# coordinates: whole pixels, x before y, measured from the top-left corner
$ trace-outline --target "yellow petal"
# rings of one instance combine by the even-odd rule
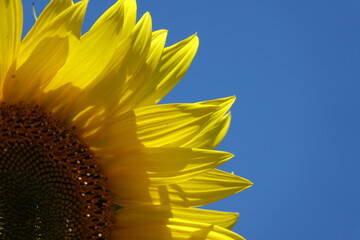
[[[154,83],[152,78],[153,74],[157,71],[159,67],[160,59],[162,55],[166,40],[167,34],[167,30],[160,30],[152,33],[152,39],[150,48],[146,59],[140,59],[144,61],[143,62],[140,69],[136,72],[130,76],[128,76],[127,83],[123,86],[121,95],[119,94],[120,98],[119,103],[119,109],[117,114],[128,111],[131,109],[136,108],[142,105],[143,100],[153,88],[155,84]]]
[[[98,81],[95,82],[94,86],[91,86],[93,94],[98,94],[100,99],[105,99],[110,106],[115,109],[121,98],[125,98],[129,93],[129,86],[144,64],[150,48],[152,31],[152,23],[150,13],[145,13],[136,25],[130,37],[132,42],[131,42],[124,58],[120,65],[119,61],[114,60],[109,63],[107,71],[104,71]],[[111,89],[107,88],[112,85]]]
[[[147,105],[154,104],[158,102],[180,81],[187,71],[197,51],[199,45],[199,41],[198,36],[194,35],[190,37],[169,47],[165,48],[161,59],[159,71],[151,78],[154,84],[152,89],[143,100],[145,102],[141,105]]]
[[[233,155],[229,153],[220,151],[196,149],[178,148],[143,148],[141,149],[136,149],[120,154],[114,161],[107,163],[105,172],[109,179],[117,185],[120,185],[124,182],[130,182],[134,179],[138,179],[144,176],[150,180],[152,185],[160,185],[176,183],[187,181],[187,180],[216,167],[233,157]],[[102,157],[97,154],[100,159]]]
[[[168,32],[167,30],[159,30],[154,32],[153,31],[151,47],[149,52],[149,56],[148,57],[147,62],[150,68],[154,71],[159,67],[160,62],[163,52],[167,36]]]
[[[22,31],[22,22],[23,18],[22,11],[22,2],[19,0],[14,0],[6,1],[2,0],[0,3],[0,14],[1,18],[0,25],[0,100],[2,97],[2,86],[4,82],[5,78],[10,66],[15,58],[17,53]]]
[[[218,120],[211,123],[210,123],[200,132],[192,139],[188,142],[183,145],[183,147],[187,147],[196,146],[200,148],[209,149],[214,149],[222,140],[225,136],[227,132],[230,125],[231,116],[230,113],[229,113],[217,119]]]
[[[51,21],[52,21],[65,10],[73,5],[73,1],[71,0],[52,0],[45,8],[40,15],[36,21],[34,25],[27,34],[24,39],[23,42],[32,41],[31,38],[38,34],[48,26]]]
[[[137,5],[136,0],[117,0],[119,1],[123,1],[124,7],[124,21],[122,33],[123,37],[124,38],[130,34],[133,30],[134,26],[135,28],[137,13]]]
[[[183,77],[196,53],[198,45],[198,39],[196,35],[190,37],[170,47],[164,49],[167,33],[164,29],[154,33],[149,52],[145,63],[141,62],[145,59],[137,57],[137,61],[140,67],[137,71],[133,71],[129,74],[126,82],[119,93],[120,97],[118,114],[123,113],[132,109],[157,103],[160,99],[164,97],[179,80]]]
[[[19,54],[16,63],[16,72],[7,78],[4,84],[4,98],[8,101],[20,101],[29,102],[33,99],[39,97],[39,90],[46,86],[59,69],[64,63],[68,56],[70,49],[71,42],[79,38],[81,25],[86,8],[87,1],[82,1],[68,8],[59,15],[44,28],[36,36],[21,44]]]
[[[109,110],[115,111],[116,109],[113,103],[119,100],[119,91],[116,91],[122,83],[116,75],[119,71],[122,65],[124,60],[129,54],[131,47],[142,32],[146,31],[151,33],[151,22],[149,18],[145,18],[139,22],[138,26],[134,29],[136,14],[136,4],[135,0],[120,0],[106,12],[102,16],[82,39],[81,44],[72,55],[73,61],[80,61],[84,74],[80,73],[78,68],[73,69],[69,59],[64,67],[60,70],[51,83],[46,88],[42,98],[39,102],[42,107],[57,114],[64,116],[63,121],[81,129],[88,125],[95,127],[94,125],[103,123],[95,120],[103,117],[104,108],[107,108],[107,114],[109,114]],[[79,56],[84,57],[83,61],[88,62],[87,56],[92,56],[91,52],[86,54],[82,52],[86,47],[90,48],[93,47],[98,52],[98,47],[94,43],[104,41],[113,41],[110,34],[115,34],[119,42],[116,42],[116,48],[112,50],[108,48],[109,44],[100,44],[111,56],[109,62],[105,64],[101,63],[104,69],[95,68],[96,74],[92,65],[87,68],[83,68],[84,64],[79,60]],[[79,81],[75,85],[82,85],[79,87],[74,86],[74,80],[76,74],[81,75],[76,77]],[[97,36],[105,30],[107,39],[102,36]],[[69,79],[64,79],[65,75],[69,75]],[[71,71],[75,71],[74,75],[71,75]],[[93,61],[99,60],[96,56]],[[117,99],[113,99],[115,94]],[[99,63],[95,66],[99,67]]]
[[[245,189],[251,186],[253,184],[246,179],[215,169],[195,177],[183,183],[158,186],[150,186],[150,194],[153,200],[153,203],[157,204],[178,206],[189,207],[193,207],[206,205],[232,195]]]
[[[116,224],[118,226],[114,232],[113,239],[152,239],[157,240],[166,239],[197,239],[202,240],[206,239],[223,240],[243,240],[243,238],[235,233],[213,223],[214,222],[218,222],[222,223],[228,221],[232,224],[237,217],[236,214],[194,209],[187,209],[173,208],[161,206],[138,206],[122,208],[118,211]],[[208,219],[206,219],[206,212],[208,215]],[[195,215],[199,212],[199,216]],[[200,221],[205,219],[205,222]]]
[[[203,102],[203,104],[218,104],[223,108],[216,117],[216,121],[213,121],[208,124],[193,138],[189,141],[184,144],[183,147],[192,147],[197,146],[198,148],[213,149],[220,143],[225,136],[227,132],[230,125],[231,116],[230,113],[227,113],[234,102],[236,97],[229,97],[224,99],[218,99],[222,101],[215,100]]]
[[[125,33],[132,27],[127,18],[125,22],[125,15],[134,14],[132,4],[130,4],[130,9],[124,9],[124,1],[118,1],[101,16],[87,33],[82,37],[79,45],[68,58],[66,63],[54,78],[45,91],[53,90],[69,82],[78,87],[84,88],[93,82],[108,65],[118,47],[119,43],[127,37]],[[81,65],[81,68],[73,67]],[[123,11],[129,11],[126,13]]]
[[[234,100],[233,98],[224,98],[217,101],[209,101],[192,104],[166,105],[159,105],[140,109],[136,111],[137,117],[137,123],[138,127],[137,131],[137,135],[142,144],[149,147],[175,146],[186,147],[205,147],[206,142],[203,142],[205,133],[211,132],[213,126],[217,125],[219,121],[222,121],[224,115],[228,110]],[[208,136],[207,141],[218,141],[218,136],[214,135]]]
[[[151,158],[149,160],[149,165],[148,174],[152,185],[160,185],[178,183],[185,181],[220,165],[234,156],[232,154],[225,152],[210,150],[179,148],[166,149],[150,148],[153,150]]]
[[[211,146],[219,141],[218,131],[216,125],[224,120],[223,116],[228,110],[235,98],[231,97],[215,100],[190,104],[171,104],[155,105],[136,109],[113,119],[100,127],[97,132],[89,136],[85,137],[92,145],[104,151],[111,151],[115,152],[133,148],[138,146],[155,147],[183,147],[196,148],[206,146]],[[211,138],[205,141],[205,137]]]
[[[234,232],[224,228],[215,225],[203,223],[197,223],[195,222],[176,219],[170,219],[168,226],[171,230],[172,235],[173,239],[179,239],[209,240],[245,240],[244,238]]]
[[[207,210],[196,208],[182,208],[172,207],[171,210],[173,218],[181,219],[186,220],[192,221],[212,224],[225,228],[230,229],[234,226],[237,221],[239,215],[238,213]]]
[[[151,18],[149,14],[145,14],[128,37],[119,44],[112,54],[113,56],[98,76],[91,76],[90,84],[83,89],[81,95],[77,96],[67,96],[72,100],[68,102],[63,110],[62,114],[66,116],[66,121],[80,129],[87,131],[91,131],[101,125],[103,125],[102,119],[110,119],[117,111],[117,105],[121,94],[121,90],[127,79],[127,75],[132,73],[132,69],[135,71],[145,58],[149,49],[151,38]],[[90,73],[84,73],[84,76]]]

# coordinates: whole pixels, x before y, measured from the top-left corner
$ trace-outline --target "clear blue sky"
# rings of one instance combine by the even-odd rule
[[[190,70],[183,80],[163,102],[192,102],[234,95],[239,97],[232,110],[233,119],[231,129],[219,149],[235,153],[236,157],[221,168],[252,180],[255,184],[252,188],[210,206],[215,209],[237,211],[241,213],[240,219],[234,230],[250,240],[360,240],[360,93],[360,2],[353,0],[304,0],[300,1],[290,0],[184,0],[180,1],[164,0],[138,0],[139,14],[149,10],[153,18],[154,29],[164,28],[169,30],[169,43],[174,43],[198,31],[201,43],[198,54]],[[115,1],[91,0],[85,28],[104,10]],[[27,30],[32,23],[30,0],[25,7]],[[39,11],[46,1],[34,0]]]

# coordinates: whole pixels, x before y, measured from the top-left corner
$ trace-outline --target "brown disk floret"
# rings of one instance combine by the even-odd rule
[[[0,110],[0,239],[9,240],[35,239],[40,240],[75,240],[96,239],[101,240],[110,239],[110,234],[113,223],[113,213],[110,193],[106,185],[106,179],[101,173],[93,155],[87,146],[79,138],[75,129],[70,129],[50,114],[42,111],[38,107],[34,107],[24,104],[12,104],[0,103]]]

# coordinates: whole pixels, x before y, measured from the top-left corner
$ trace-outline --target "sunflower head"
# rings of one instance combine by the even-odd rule
[[[151,15],[147,13],[136,22],[136,0],[120,0],[107,10],[85,34],[81,34],[82,24],[88,1],[52,0],[39,16],[31,30],[21,40],[22,18],[22,0],[0,1],[0,235],[0,239],[74,239],[78,240],[91,239],[105,240],[130,239],[244,239],[230,230],[239,215],[233,213],[204,210],[195,207],[204,206],[247,188],[252,184],[247,180],[215,168],[234,156],[230,153],[214,150],[226,134],[230,121],[229,110],[235,99],[231,97],[188,104],[157,104],[185,74],[197,50],[199,38],[195,35],[165,48],[167,30],[152,31]]]
[[[114,216],[111,204],[111,195],[105,183],[106,179],[101,173],[94,157],[87,145],[80,141],[74,129],[69,129],[57,119],[35,107],[23,104],[10,105],[3,102],[0,106],[1,123],[0,150],[1,175],[0,188],[2,197],[0,197],[2,234],[4,238],[15,239],[24,239],[29,236],[40,237],[44,239],[90,239],[94,236],[102,236],[108,239]]]

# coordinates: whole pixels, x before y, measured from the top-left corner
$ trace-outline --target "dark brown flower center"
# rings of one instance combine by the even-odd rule
[[[50,114],[42,111],[37,107],[33,107],[25,104],[11,104],[1,103],[0,108],[0,239],[13,240],[61,240],[110,239],[110,232],[113,220],[113,213],[110,193],[106,185],[106,179],[102,175],[90,150],[78,137],[76,131],[68,128]]]

